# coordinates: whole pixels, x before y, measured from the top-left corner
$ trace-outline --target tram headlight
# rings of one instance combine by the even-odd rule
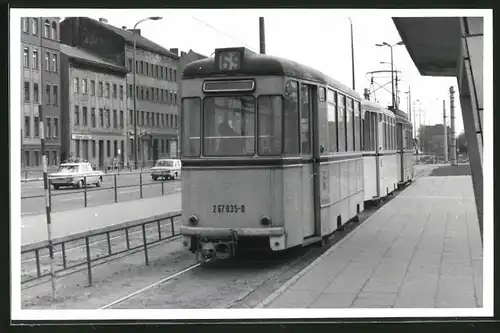
[[[196,225],[198,223],[198,219],[195,215],[191,215],[189,218],[189,222],[193,225]]]
[[[270,218],[269,218],[266,216],[265,216],[261,218],[261,224],[267,226],[271,224],[271,222]]]

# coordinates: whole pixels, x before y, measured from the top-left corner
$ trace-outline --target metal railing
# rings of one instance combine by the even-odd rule
[[[112,177],[113,181],[112,186],[108,187],[99,187],[88,189],[87,176],[83,176],[83,185],[81,190],[55,193],[53,191],[52,186],[49,186],[49,203],[52,208],[52,198],[57,196],[72,195],[81,193],[84,207],[88,207],[88,194],[93,192],[113,190],[114,203],[118,203],[118,189],[139,187],[140,199],[143,199],[143,187],[155,185],[161,186],[161,196],[165,195],[165,184],[167,173],[163,173],[163,171],[159,177],[161,181],[159,182],[155,180],[147,182],[144,182],[143,178],[145,174],[150,178],[150,173],[136,172],[122,174],[118,173],[113,173],[103,174],[103,181]],[[124,185],[119,185],[117,180],[119,176],[138,175],[139,175],[139,183],[128,184]],[[31,199],[44,198],[45,194],[41,194],[21,196],[21,200]],[[50,177],[48,181],[60,178],[62,179],[67,178],[80,178],[78,177]],[[27,180],[21,182],[26,183],[37,181],[38,180]],[[97,176],[88,176],[94,178]]]
[[[105,259],[126,253],[132,254],[133,250],[144,251],[145,263],[149,266],[148,247],[165,240],[171,239],[179,235],[174,225],[181,220],[174,220],[181,216],[181,212],[173,212],[159,216],[125,223],[118,226],[105,227],[95,230],[60,238],[53,241],[55,267],[60,268],[55,270],[55,276],[58,278],[62,277],[60,273],[67,271],[72,271],[62,276],[73,274],[86,268],[88,277],[88,284],[92,286],[92,265],[98,262],[107,262]],[[23,260],[21,265],[31,264],[31,266],[22,270],[21,274],[26,276],[21,278],[21,284],[23,284],[46,277],[50,277],[49,262],[49,249],[48,240],[22,246],[21,255],[27,257]],[[98,249],[103,254],[92,255],[92,245],[106,243],[105,249]],[[68,252],[84,250],[84,253],[77,254],[74,258],[69,258]],[[138,234],[140,240],[139,244],[132,245],[134,234]],[[116,249],[125,243],[125,249]],[[115,252],[113,250],[113,242],[118,239],[115,245]],[[122,235],[115,235],[121,231]],[[133,232],[134,228],[140,229]],[[44,258],[46,262],[42,262]]]

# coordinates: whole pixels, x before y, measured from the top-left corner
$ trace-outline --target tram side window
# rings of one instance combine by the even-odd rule
[[[299,154],[299,126],[298,83],[291,80],[286,83],[285,88],[285,100],[284,123],[284,155],[295,155]]]
[[[259,96],[258,101],[258,155],[281,155],[282,137],[282,96]]]
[[[301,84],[300,95],[300,107],[301,105],[300,114],[300,122],[301,154],[308,155],[306,154],[311,154],[311,146],[310,123],[310,113],[311,105],[309,96],[309,86]]]
[[[345,110],[346,112],[345,105],[345,98],[342,94],[338,94],[338,119],[337,117],[338,123],[338,151],[341,152],[345,152],[346,150],[346,125],[345,117],[346,119]]]
[[[205,97],[204,102],[203,153],[207,156],[250,156],[255,154],[255,98],[252,96],[232,96],[230,97]]]
[[[346,125],[347,147],[347,151],[353,151],[354,149],[354,132],[353,134],[354,129],[353,122],[354,124],[353,113],[353,100],[350,98],[346,98]]]
[[[406,134],[405,125],[400,123],[396,123],[396,140],[397,148],[398,150],[404,148],[404,144],[406,139]]]
[[[337,117],[336,98],[336,94],[333,90],[327,89],[327,114],[329,134],[329,152],[337,152],[338,147],[337,146]]]
[[[354,138],[355,142],[354,143],[355,151],[361,151],[361,144],[362,140],[361,136],[362,130],[361,132],[360,117],[360,106],[359,102],[355,101],[354,104]]]
[[[184,98],[182,101],[181,126],[182,130],[181,143],[181,154],[185,157],[196,157],[200,155],[200,145],[201,109],[201,98]]]
[[[371,113],[367,111],[366,110],[364,117],[364,126],[363,130],[365,134],[364,137],[363,150],[366,151],[371,151],[371,134],[372,128],[371,117]]]
[[[384,139],[383,146],[384,150],[387,150],[388,148],[388,133],[387,116],[385,115],[383,115],[383,123]]]
[[[370,113],[371,117],[371,125],[372,123],[371,130],[371,134],[370,132],[371,140],[370,138],[371,143],[371,147],[373,151],[377,150],[377,144],[380,145],[378,133],[379,131],[379,124],[378,120],[380,116],[378,114],[374,113]]]

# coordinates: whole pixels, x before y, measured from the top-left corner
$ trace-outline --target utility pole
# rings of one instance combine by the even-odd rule
[[[266,54],[265,45],[265,32],[264,17],[259,17],[259,30],[260,48],[260,54]]]
[[[450,161],[452,166],[458,165],[457,164],[457,155],[456,157],[457,151],[456,147],[455,126],[455,116],[454,95],[454,89],[452,85],[449,89],[450,97],[450,116],[451,130],[450,137],[451,135],[450,142]]]
[[[355,90],[355,71],[354,52],[354,46],[353,29],[353,25],[352,20],[349,16],[350,23],[351,41],[351,53],[352,71],[352,89]]]
[[[445,100],[443,100],[443,118],[444,136],[444,162],[445,164],[448,163],[448,145],[447,130],[446,117]]]

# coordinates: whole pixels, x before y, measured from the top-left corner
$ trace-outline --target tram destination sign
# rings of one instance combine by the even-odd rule
[[[240,69],[242,61],[243,53],[241,49],[227,49],[218,51],[218,65],[220,71],[236,71]]]
[[[205,81],[203,85],[203,92],[233,92],[238,91],[242,92],[253,91],[255,87],[255,80],[232,80],[228,81]]]

